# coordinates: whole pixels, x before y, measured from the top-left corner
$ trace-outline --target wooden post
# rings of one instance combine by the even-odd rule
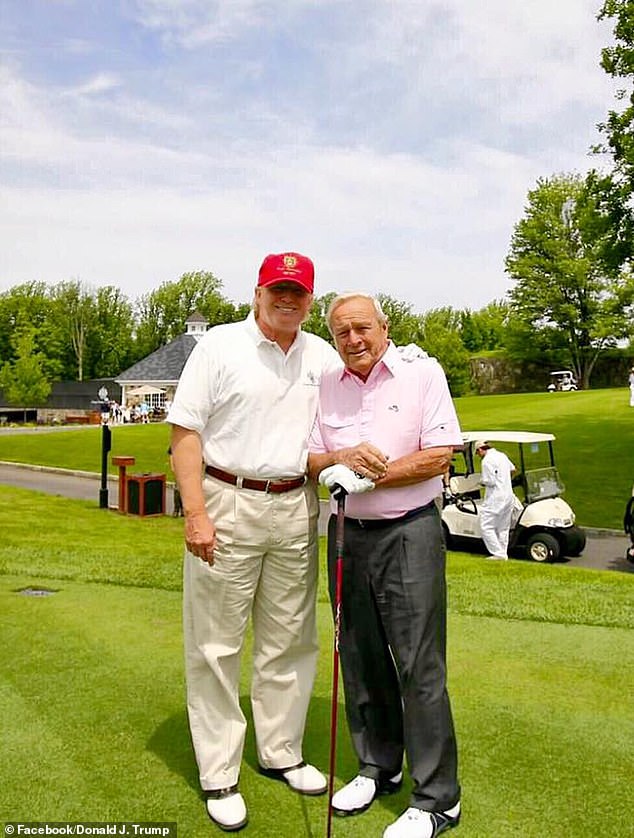
[[[119,467],[118,511],[121,513],[127,513],[127,488],[126,467],[135,464],[135,458],[130,456],[114,456],[112,459],[112,464]]]

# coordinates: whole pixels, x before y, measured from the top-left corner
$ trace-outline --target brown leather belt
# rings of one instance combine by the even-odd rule
[[[240,477],[215,467],[208,465],[205,468],[205,472],[209,475],[229,484],[242,488],[271,493],[284,493],[300,487],[304,485],[306,481],[306,476],[296,478],[273,480],[262,480]]]

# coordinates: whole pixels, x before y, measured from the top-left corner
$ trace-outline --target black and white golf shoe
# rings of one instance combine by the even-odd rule
[[[383,838],[433,838],[446,830],[457,826],[460,819],[460,802],[453,807],[443,812],[430,812],[413,807],[408,808],[394,823],[387,827],[383,834]]]

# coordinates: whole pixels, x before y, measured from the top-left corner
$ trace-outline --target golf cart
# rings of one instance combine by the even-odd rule
[[[564,392],[575,391],[577,390],[577,381],[572,371],[568,370],[551,371],[551,382],[547,388],[548,392],[553,392],[560,391]]]
[[[573,557],[582,554],[586,540],[585,532],[575,525],[575,514],[561,496],[565,490],[555,465],[553,447],[554,435],[542,433],[502,431],[473,431],[463,433],[464,446],[462,451],[456,451],[450,472],[449,484],[443,500],[442,524],[447,546],[479,551],[483,549],[478,511],[484,495],[480,480],[480,462],[475,452],[475,442],[482,439],[504,451],[516,466],[512,481],[516,494],[509,540],[509,554],[523,556],[541,562],[565,556]]]

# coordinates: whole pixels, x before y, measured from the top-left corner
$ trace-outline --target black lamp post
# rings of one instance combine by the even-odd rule
[[[110,408],[107,389],[103,386],[98,393],[100,405],[102,431],[101,464],[101,484],[99,494],[99,507],[103,509],[108,509],[108,486],[107,482],[108,474],[108,454],[111,449],[111,431],[108,423]]]

